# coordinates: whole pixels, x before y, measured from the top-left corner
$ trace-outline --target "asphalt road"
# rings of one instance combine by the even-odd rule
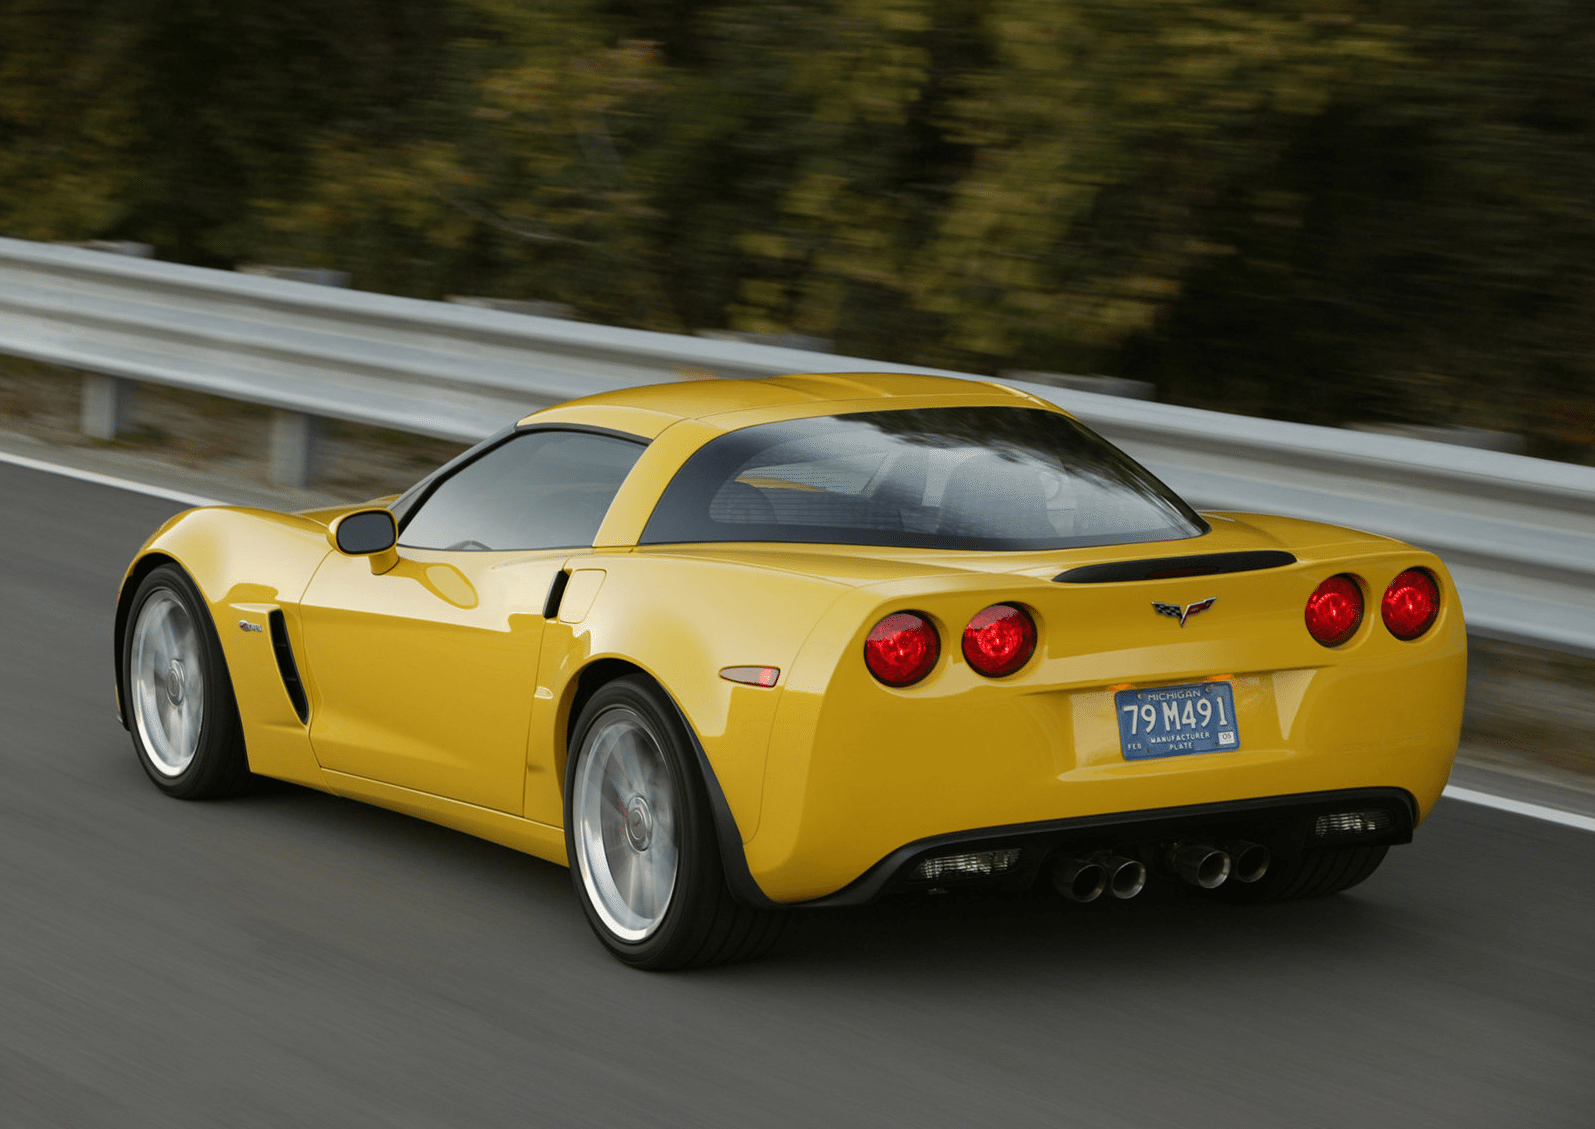
[[[176,506],[109,488],[0,465],[0,770],[0,1127],[366,1126],[953,1126],[1254,1127],[1593,1126],[1595,1115],[1595,834],[1450,801],[1361,888],[1333,899],[1250,910],[1216,906],[1173,891],[1109,906],[936,902],[809,915],[763,963],[691,974],[641,975],[611,962],[588,932],[563,869],[400,816],[295,788],[209,805],[169,801],[146,782],[111,709],[109,638],[115,584],[133,548]]]

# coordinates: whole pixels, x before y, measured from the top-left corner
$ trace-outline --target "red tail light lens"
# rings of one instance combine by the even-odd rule
[[[1433,576],[1425,570],[1413,569],[1399,574],[1384,593],[1381,609],[1383,621],[1392,634],[1402,640],[1417,639],[1433,625],[1439,611],[1439,587]]]
[[[1000,604],[986,608],[973,617],[963,632],[962,651],[969,664],[980,673],[992,677],[1003,676],[1017,671],[1028,661],[1035,649],[1036,631],[1033,619],[1022,609],[1014,605]]]
[[[909,612],[891,614],[878,622],[870,632],[865,643],[865,661],[870,671],[879,681],[894,687],[908,686],[924,678],[937,663],[940,649],[939,638],[933,626],[922,616]]]
[[[1363,618],[1364,602],[1360,586],[1350,577],[1343,574],[1331,577],[1320,584],[1308,600],[1305,611],[1306,627],[1314,639],[1325,646],[1336,646],[1349,640],[1359,628]]]

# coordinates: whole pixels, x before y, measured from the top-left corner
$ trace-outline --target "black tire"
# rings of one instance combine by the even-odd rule
[[[243,736],[226,662],[205,601],[189,577],[175,564],[165,564],[151,571],[136,588],[121,644],[124,707],[135,752],[150,781],[169,796],[191,800],[225,797],[247,791],[255,779],[249,771]]]
[[[1232,879],[1208,893],[1213,897],[1233,903],[1263,903],[1326,896],[1352,888],[1371,876],[1383,860],[1388,850],[1386,846],[1344,846],[1311,849],[1293,858],[1275,858],[1262,878],[1252,883],[1241,883]]]
[[[787,915],[782,911],[747,907],[733,899],[725,880],[708,799],[690,739],[671,700],[648,678],[636,674],[604,684],[585,705],[575,727],[566,769],[565,828],[571,875],[579,902],[595,934],[616,959],[639,969],[662,970],[709,966],[756,958],[769,950],[783,930]]]

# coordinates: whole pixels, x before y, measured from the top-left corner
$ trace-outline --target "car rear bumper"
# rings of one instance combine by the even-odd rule
[[[1221,810],[1280,797],[1390,789],[1408,797],[1407,833],[1429,813],[1448,779],[1460,732],[1466,653],[1458,646],[1397,660],[1231,674],[1240,725],[1240,749],[1131,761],[1122,754],[1112,685],[1036,689],[995,685],[953,695],[841,704],[833,691],[810,725],[776,725],[758,833],[742,843],[750,875],[765,896],[781,904],[805,903],[838,895],[909,845],[965,838],[987,828],[1088,826],[1096,818],[1119,822],[1147,812]]]
[[[853,592],[828,610],[783,678],[762,761],[762,788],[729,791],[747,874],[762,896],[781,904],[817,903],[853,889],[886,860],[920,844],[960,840],[992,828],[1088,826],[1077,821],[1136,819],[1149,812],[1217,810],[1285,797],[1389,789],[1409,798],[1404,835],[1433,809],[1449,775],[1460,735],[1468,648],[1460,605],[1452,597],[1430,631],[1415,641],[1398,640],[1373,613],[1347,643],[1323,647],[1306,632],[1300,610],[1324,573],[1355,573],[1362,588],[1376,594],[1404,567],[1428,567],[1453,592],[1438,560],[1390,542],[1365,548],[1348,532],[1352,550],[1318,563],[1245,574],[1227,590],[1213,576],[1179,585],[1046,585],[1027,590],[1014,578],[962,588],[943,577]],[[1224,746],[1149,757],[1127,745],[1120,692],[1221,685],[1234,711],[1236,737]],[[1035,658],[1009,677],[985,678],[964,661],[952,641],[976,611],[1005,597],[1032,610],[1039,634]],[[903,607],[929,619],[946,642],[938,665],[918,683],[893,688],[872,677],[863,663],[864,634],[884,613]],[[1218,596],[1228,610],[1187,630],[1152,612],[1149,601]],[[732,769],[748,758],[707,729],[714,761]]]
[[[861,905],[894,893],[977,886],[1028,888],[1060,857],[1103,851],[1141,860],[1156,870],[1164,848],[1180,841],[1222,843],[1238,840],[1261,843],[1276,857],[1290,857],[1319,846],[1385,846],[1410,842],[1417,811],[1413,795],[1400,788],[1359,788],[1090,816],[972,830],[927,838],[896,849],[838,892],[799,904],[810,907]],[[1002,860],[985,873],[927,875],[923,863],[951,857],[985,856]]]

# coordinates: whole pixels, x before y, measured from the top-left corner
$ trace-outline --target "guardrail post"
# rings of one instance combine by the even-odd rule
[[[318,416],[277,409],[273,413],[270,439],[269,478],[273,484],[291,487],[305,487],[315,482],[321,473],[324,460],[324,421]]]
[[[137,387],[134,382],[122,378],[93,373],[83,373],[80,428],[89,437],[102,440],[114,440],[130,425]]]

